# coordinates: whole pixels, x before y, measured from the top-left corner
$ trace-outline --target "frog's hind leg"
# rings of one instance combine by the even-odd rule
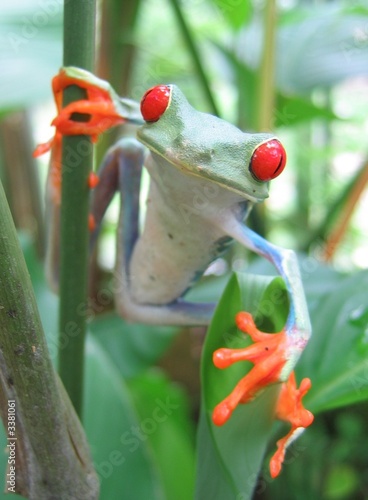
[[[124,247],[125,261],[129,262],[132,251],[139,234],[139,198],[142,170],[144,159],[144,148],[136,139],[128,138],[124,138],[109,149],[103,160],[98,172],[99,181],[94,191],[91,206],[91,213],[93,229],[91,234],[90,245],[92,251],[99,233],[102,219],[115,193],[119,191],[121,198],[121,202],[126,208],[121,211],[119,225],[119,233],[121,232],[120,227],[124,225]]]
[[[100,180],[94,192],[91,210],[95,225],[91,238],[91,246],[93,246],[99,231],[102,218],[115,192],[119,190],[121,203],[119,224],[117,238],[117,248],[116,265],[114,279],[114,290],[116,307],[120,315],[128,320],[149,324],[174,325],[208,325],[214,310],[214,304],[202,304],[192,303],[179,299],[168,305],[158,305],[137,303],[132,297],[129,289],[134,277],[130,272],[130,261],[133,250],[139,236],[139,198],[142,168],[144,160],[144,153],[143,146],[134,139],[123,139],[110,149],[105,158],[99,171]]]

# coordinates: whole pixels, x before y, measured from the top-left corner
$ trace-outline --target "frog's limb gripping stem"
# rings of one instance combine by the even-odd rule
[[[101,133],[117,125],[128,122],[142,125],[143,121],[139,108],[139,104],[129,99],[120,98],[108,83],[98,78],[91,73],[79,68],[67,67],[61,69],[58,75],[53,78],[52,87],[57,110],[57,117],[51,122],[56,128],[56,135],[90,135],[94,143]],[[63,108],[62,103],[64,89],[71,85],[75,85],[85,90],[87,95],[85,99],[73,102]],[[44,144],[39,145],[33,155],[38,156],[59,145],[55,138]],[[72,115],[75,113],[88,114],[89,118],[87,122],[75,121]]]
[[[253,362],[254,366],[247,375],[243,377],[230,394],[220,403],[215,408],[213,414],[213,420],[216,425],[223,425],[230,417],[232,413],[239,403],[249,403],[264,388],[271,384],[279,382],[281,373],[286,363],[285,352],[285,347],[287,343],[287,337],[284,330],[278,333],[270,334],[259,331],[256,327],[252,317],[249,313],[241,312],[235,317],[238,328],[249,335],[255,343],[243,349],[218,349],[213,356],[214,364],[219,368],[224,369],[238,361],[247,360]],[[314,416],[302,406],[302,397],[307,393],[311,386],[310,380],[306,378],[302,380],[299,390],[296,386],[295,375],[293,371],[287,381],[282,384],[275,412],[276,418],[291,423],[291,429],[286,436],[279,440],[277,444],[278,448],[271,460],[270,465],[271,476],[275,477],[280,473],[287,446],[292,442],[303,429],[311,424]]]

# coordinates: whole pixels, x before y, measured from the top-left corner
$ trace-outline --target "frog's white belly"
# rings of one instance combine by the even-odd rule
[[[178,169],[162,159],[158,163],[151,155],[145,163],[151,175],[151,182],[147,205],[146,218],[143,231],[134,248],[128,271],[130,278],[130,293],[135,302],[147,304],[167,304],[179,298],[198,278],[212,261],[225,250],[231,239],[217,227],[215,222],[220,213],[235,217],[244,215],[244,209],[240,208],[241,215],[237,214],[239,202],[244,202],[244,198],[210,181]]]
[[[167,304],[180,297],[203,272],[206,268],[216,257],[221,250],[220,244],[216,244],[216,240],[220,240],[224,235],[217,232],[210,225],[199,227],[193,221],[188,227],[179,221],[171,225],[163,224],[155,210],[149,207],[144,230],[134,249],[129,269],[130,279],[130,292],[135,301],[139,303],[160,304]]]

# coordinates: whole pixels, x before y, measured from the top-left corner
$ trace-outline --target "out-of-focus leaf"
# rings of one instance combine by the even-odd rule
[[[326,480],[324,495],[326,499],[333,500],[339,500],[345,498],[354,498],[355,495],[358,496],[359,484],[359,476],[351,465],[343,464],[336,465],[330,470]]]
[[[346,276],[345,274],[337,271],[330,266],[319,261],[315,256],[302,254],[298,254],[298,260],[300,272],[305,292],[307,298],[309,313],[313,314],[314,309],[318,307],[321,301],[325,296],[330,294],[340,287]],[[248,268],[247,272],[254,274],[261,274],[270,276],[274,276],[276,271],[274,267],[270,262],[263,258],[256,258]]]
[[[8,110],[15,108],[24,107],[52,96],[50,81],[52,76],[57,73],[62,62],[62,45],[61,41],[62,29],[62,19],[63,3],[58,1],[18,0],[14,2],[5,2],[2,6],[2,10],[0,18],[0,68],[2,76],[0,82],[0,108]]]
[[[178,328],[159,326],[145,325],[134,323],[128,323],[114,313],[99,316],[91,323],[90,328],[93,336],[99,344],[106,352],[114,363],[124,378],[130,378],[136,375],[155,363],[163,354],[171,343],[174,337],[178,332]]]
[[[256,104],[257,94],[257,84],[255,71],[251,69],[246,65],[243,62],[233,50],[219,43],[214,43],[215,46],[224,57],[226,61],[232,69],[239,91],[238,116],[237,123],[240,128],[250,130],[255,129],[257,108]]]
[[[275,386],[268,388],[252,403],[239,406],[225,425],[217,428],[213,423],[211,416],[214,408],[234,387],[239,380],[248,372],[252,365],[247,362],[239,362],[224,370],[219,370],[213,365],[212,358],[213,353],[217,348],[224,347],[239,348],[251,343],[235,326],[235,314],[243,309],[253,313],[258,320],[262,319],[260,327],[266,331],[271,329],[276,332],[284,326],[288,309],[288,303],[284,285],[280,278],[273,279],[265,277],[236,274],[231,279],[217,307],[207,335],[202,358],[202,384],[203,388],[201,416],[198,434],[198,455],[196,498],[226,499],[239,497],[243,500],[249,499],[255,486],[272,425],[274,407],[279,387]],[[270,303],[277,307],[269,307]]]
[[[212,3],[217,7],[220,12],[229,23],[234,29],[238,29],[246,23],[250,18],[253,10],[253,6],[250,0],[235,1],[223,0],[212,0]]]
[[[325,3],[319,6],[304,7],[296,6],[296,16],[287,12],[287,22],[281,22],[278,34],[276,52],[276,66],[277,88],[285,94],[297,94],[308,93],[316,87],[330,87],[347,78],[368,74],[368,67],[367,63],[368,47],[366,39],[367,16],[346,10],[338,5]],[[238,50],[239,58],[251,68],[257,68],[260,60],[262,37],[261,24],[257,21],[246,27],[238,38]],[[252,46],[252,50],[246,49]]]
[[[329,106],[318,106],[312,102],[312,100],[306,97],[287,95],[282,94],[281,92],[277,92],[276,98],[275,121],[275,126],[279,127],[282,126],[291,126],[304,121],[308,121],[312,119],[322,118],[325,120],[333,120],[338,118]]]
[[[117,498],[124,500],[129,500],[133,498],[147,498],[161,500],[165,499],[157,472],[157,467],[155,460],[147,446],[143,425],[137,416],[128,390],[122,378],[111,361],[94,339],[90,338],[87,344],[86,355],[85,396],[83,415],[84,424],[91,450],[95,467],[101,482],[101,489],[100,500],[107,500]]]
[[[165,492],[165,499],[185,500],[193,498],[195,461],[194,448],[194,429],[189,414],[189,404],[182,390],[171,382],[160,372],[152,370],[131,381],[129,386],[140,420],[140,426],[148,446],[152,449]]]
[[[368,281],[368,271],[362,271],[339,281],[336,289],[324,295],[312,312],[312,318],[313,335],[297,368],[297,372],[302,376],[309,376],[312,380],[313,387],[305,399],[306,407],[316,412],[339,407],[368,399],[368,379],[367,375],[368,365],[368,301],[367,297]]]
[[[242,61],[229,49],[217,43],[216,46],[231,67],[239,83],[238,87],[239,91],[239,116],[238,120],[240,128],[254,128],[256,123],[256,114],[257,110],[255,106],[258,96],[256,72],[249,67]],[[281,89],[276,90],[276,104],[274,112],[275,126],[292,126],[298,123],[311,120],[313,118],[322,118],[326,120],[333,120],[338,118],[331,108],[327,105],[321,106],[314,104],[309,97],[286,93]]]
[[[228,282],[230,276],[229,272],[220,276],[211,276],[202,278],[193,288],[189,290],[187,294],[185,295],[185,299],[189,301],[200,302],[212,302],[217,303],[221,296]]]

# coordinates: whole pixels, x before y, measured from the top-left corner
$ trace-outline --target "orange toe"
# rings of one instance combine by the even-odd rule
[[[230,394],[221,402],[216,407],[213,414],[213,420],[216,425],[222,425],[228,420],[238,404],[250,402],[265,387],[271,384],[279,381],[279,377],[286,360],[285,355],[285,351],[287,339],[284,330],[278,333],[272,334],[265,333],[258,330],[250,313],[239,313],[236,318],[237,327],[251,336],[255,343],[243,349],[231,349],[223,348],[216,350],[213,356],[213,362],[217,368],[224,369],[236,362],[246,360],[254,363],[254,366],[247,375],[241,379]]]
[[[312,413],[303,407],[302,399],[311,387],[311,382],[309,378],[304,378],[301,383],[299,389],[296,387],[295,373],[292,372],[287,382],[283,383],[277,403],[276,410],[276,418],[291,423],[291,430],[282,438],[277,443],[277,450],[272,457],[270,463],[270,473],[273,478],[277,477],[281,471],[287,448],[291,443],[299,434],[305,428],[312,424],[314,417]]]
[[[99,183],[100,180],[98,175],[94,172],[92,172],[89,174],[88,181],[88,185],[90,189],[92,189],[96,188]]]

